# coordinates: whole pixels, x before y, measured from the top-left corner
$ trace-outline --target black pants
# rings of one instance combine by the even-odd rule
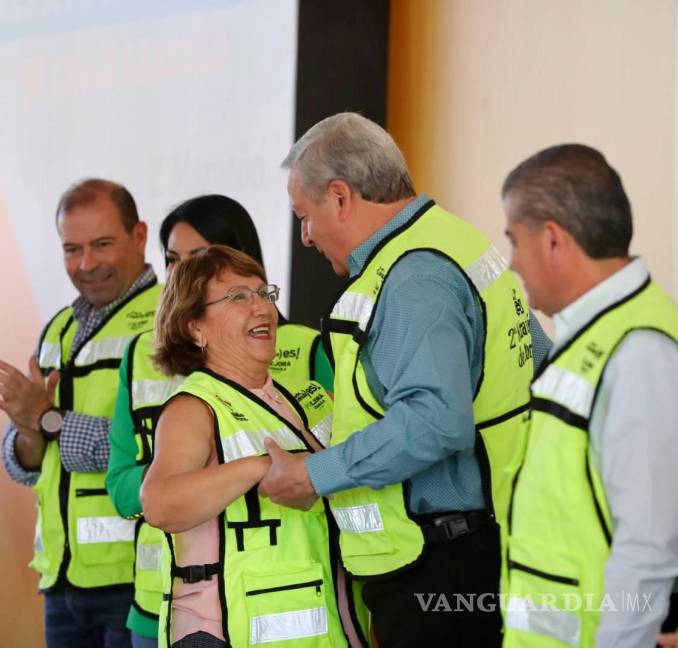
[[[500,553],[498,527],[492,523],[474,532],[450,541],[428,544],[424,558],[415,567],[382,581],[365,583],[362,597],[372,614],[372,620],[379,648],[410,648],[417,646],[455,648],[498,648],[501,644],[501,615],[498,596],[500,572]]]

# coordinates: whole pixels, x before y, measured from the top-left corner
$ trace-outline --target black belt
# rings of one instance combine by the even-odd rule
[[[476,511],[441,513],[422,516],[418,516],[417,520],[421,526],[425,540],[430,543],[434,543],[448,541],[476,531],[494,522],[494,518],[487,510]]]
[[[211,577],[219,573],[219,562],[215,563],[198,565],[192,565],[181,567],[177,566],[173,571],[172,575],[183,580],[184,583],[195,583],[206,580],[211,580]]]

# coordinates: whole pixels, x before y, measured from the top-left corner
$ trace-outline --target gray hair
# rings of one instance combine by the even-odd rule
[[[303,190],[315,201],[322,201],[330,181],[337,179],[345,181],[353,192],[358,193],[365,201],[386,204],[416,195],[410,175],[403,155],[391,136],[376,123],[356,113],[344,112],[327,118],[314,125],[293,145],[281,166],[298,172]]]
[[[534,229],[540,227],[548,220],[555,221],[570,234],[590,258],[597,259],[627,256],[633,231],[631,208],[620,177],[599,151],[581,144],[566,144],[552,147],[539,152],[521,163],[507,176],[502,189],[503,199],[510,193],[517,199],[516,217]]]

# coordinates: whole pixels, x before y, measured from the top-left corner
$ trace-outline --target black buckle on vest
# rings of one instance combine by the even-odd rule
[[[192,565],[187,567],[188,572],[186,576],[182,577],[183,582],[191,584],[206,580],[210,580],[211,577],[207,575],[207,571],[205,565]]]
[[[218,573],[219,563],[210,563],[212,564],[195,565],[191,565],[183,567],[176,567],[175,569],[174,576],[182,579],[183,582],[189,584],[194,584],[202,581],[211,580],[212,576]]]

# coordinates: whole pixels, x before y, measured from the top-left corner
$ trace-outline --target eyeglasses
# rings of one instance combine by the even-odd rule
[[[233,303],[242,305],[247,304],[255,294],[261,299],[270,303],[274,303],[278,300],[280,288],[276,285],[272,284],[263,284],[255,290],[243,286],[239,286],[231,289],[224,297],[205,303],[205,307],[211,305],[225,301],[229,301]]]

